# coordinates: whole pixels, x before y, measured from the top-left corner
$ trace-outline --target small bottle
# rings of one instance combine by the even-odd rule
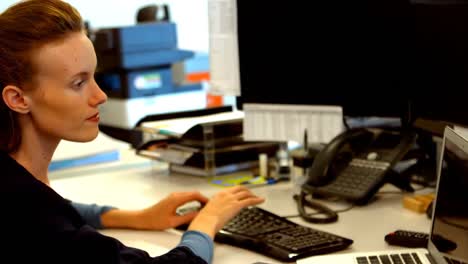
[[[276,158],[277,156],[277,178],[280,179],[290,179],[291,168],[290,163],[290,159],[289,154],[287,148],[287,143],[283,143],[285,144],[281,144],[280,148],[277,153]]]
[[[268,163],[268,155],[265,153],[260,153],[259,156],[259,176],[262,177],[267,178],[269,177],[268,168],[269,164]]]

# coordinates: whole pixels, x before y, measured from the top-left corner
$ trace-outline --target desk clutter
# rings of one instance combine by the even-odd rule
[[[251,141],[243,141],[243,117],[234,112],[227,112],[208,116],[185,119],[164,120],[147,124],[142,127],[143,131],[150,134],[150,139],[137,148],[136,154],[169,163],[170,171],[180,173],[201,176],[213,176],[245,170],[259,168],[259,153],[263,153],[269,156],[275,156],[280,147],[279,143],[273,142]]]
[[[384,183],[391,183],[403,190],[406,185],[399,181],[405,177],[392,170],[393,166],[405,157],[418,137],[413,133],[373,128],[353,129],[345,132],[334,139],[336,150],[331,151],[328,159],[321,160],[319,154],[328,149],[327,146],[308,148],[307,130],[304,134],[304,148],[293,152],[282,142],[258,141],[245,141],[243,137],[243,116],[231,111],[192,117],[177,117],[172,120],[161,120],[143,123],[140,128],[148,136],[136,150],[138,155],[168,163],[171,172],[200,176],[206,177],[211,185],[222,187],[241,185],[252,187],[274,184],[283,180],[291,180],[293,166],[302,168],[303,180],[311,180],[316,160],[329,164],[343,162],[344,167],[330,169],[330,173],[337,173],[342,179],[351,180],[334,192],[322,193],[318,191],[335,183],[341,183],[336,176],[327,185],[310,187],[301,180],[301,199],[297,200],[299,214],[305,221],[315,223],[329,223],[337,220],[337,212],[323,206],[316,201],[322,198],[337,197],[359,205],[366,205]],[[348,248],[354,241],[350,238],[300,225],[274,213],[257,207],[251,207],[243,210],[216,234],[215,241],[254,251],[285,262],[291,262],[304,257],[335,252]],[[356,181],[362,178],[367,185],[359,195],[349,196],[347,190],[356,192],[363,183]],[[415,210],[427,209],[427,204],[413,203],[405,207]],[[426,200],[419,196],[405,198],[417,201]],[[377,170],[374,174],[365,173],[364,169]],[[315,212],[306,212],[305,207],[311,207]],[[374,175],[378,176],[377,180],[368,181]],[[335,159],[342,155],[344,159]],[[349,173],[352,168],[354,173]]]
[[[435,193],[428,193],[430,194],[410,195],[404,196],[402,201],[403,207],[412,211],[419,213],[426,213],[428,209],[433,201],[435,197]]]

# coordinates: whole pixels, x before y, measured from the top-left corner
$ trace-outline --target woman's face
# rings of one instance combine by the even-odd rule
[[[33,60],[36,71],[33,80],[34,87],[26,91],[30,99],[30,113],[34,128],[43,136],[60,139],[83,142],[92,140],[97,136],[98,132],[99,113],[98,106],[106,101],[107,97],[94,80],[94,75],[97,62],[93,46],[91,42],[84,33],[72,33],[63,40],[44,45],[34,53]]]

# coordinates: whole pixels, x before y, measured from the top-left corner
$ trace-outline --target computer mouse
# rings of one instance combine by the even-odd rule
[[[192,212],[201,210],[203,207],[205,205],[197,201],[193,201],[195,202],[190,202],[185,204],[181,206],[176,209],[176,213],[179,215],[184,215]],[[183,224],[182,224],[178,226],[174,227],[177,230],[186,231],[188,228],[190,224],[190,222],[187,223]]]
[[[176,213],[179,215],[184,215],[188,213],[201,210],[204,204],[202,204],[199,202],[193,201],[195,202],[190,202],[185,204],[181,206],[176,209]]]

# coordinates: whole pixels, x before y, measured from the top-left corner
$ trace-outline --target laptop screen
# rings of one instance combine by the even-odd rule
[[[434,213],[434,217],[431,235],[431,239],[436,248],[441,252],[443,256],[468,263],[468,153],[458,146],[446,136],[443,152],[443,161],[438,185],[437,204]]]

